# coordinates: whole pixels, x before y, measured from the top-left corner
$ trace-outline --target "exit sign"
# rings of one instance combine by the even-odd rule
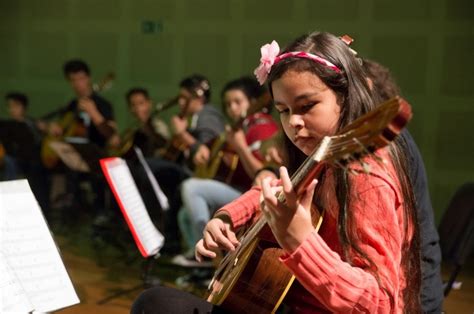
[[[164,29],[163,22],[164,21],[158,20],[160,21],[149,20],[145,20],[141,22],[141,30],[143,34],[152,34],[159,33],[163,32],[163,27]]]

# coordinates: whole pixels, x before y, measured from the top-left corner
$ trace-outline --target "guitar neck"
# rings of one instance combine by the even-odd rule
[[[313,179],[317,177],[324,167],[324,162],[321,162],[330,142],[330,137],[325,137],[314,151],[296,171],[291,177],[291,181],[297,194],[302,194],[312,181]],[[266,225],[266,221],[262,216],[255,223],[247,232],[246,239],[252,239],[256,237]],[[276,195],[280,202],[285,202],[285,198],[284,193],[278,192]],[[264,206],[263,201],[259,206]]]
[[[326,152],[331,141],[330,137],[324,137],[323,139],[313,152],[303,163],[295,172],[291,177],[291,181],[293,186],[295,190],[298,195],[302,194],[306,188],[319,173],[322,169],[324,163],[321,162]],[[278,198],[282,203],[284,200],[283,193],[278,194]]]

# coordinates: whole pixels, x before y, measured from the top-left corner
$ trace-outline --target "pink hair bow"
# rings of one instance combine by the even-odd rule
[[[270,73],[272,66],[284,59],[293,57],[298,58],[302,58],[309,59],[330,68],[339,74],[341,71],[338,67],[326,59],[314,54],[307,52],[301,51],[297,51],[287,52],[279,56],[279,51],[280,49],[278,44],[274,39],[271,44],[267,44],[261,47],[261,54],[260,65],[256,68],[254,72],[260,84],[263,85],[267,79],[269,73]]]
[[[280,48],[277,42],[274,39],[271,44],[266,44],[260,48],[261,54],[260,65],[255,69],[254,73],[258,81],[262,86],[265,82],[275,61],[276,58],[280,52]]]

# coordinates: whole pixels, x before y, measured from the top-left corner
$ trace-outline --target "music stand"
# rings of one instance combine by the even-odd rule
[[[143,283],[127,289],[122,289],[112,294],[97,302],[98,305],[104,304],[115,298],[140,289],[146,289],[162,283],[158,278],[151,277],[151,272],[154,261],[160,256],[159,251],[163,245],[164,241],[163,235],[156,229],[151,220],[128,167],[127,163],[122,158],[106,158],[99,161],[105,177],[120,208],[140,252],[145,259],[142,265],[141,278]]]
[[[54,141],[50,143],[51,147],[64,163],[72,170],[82,172],[90,172],[96,174],[101,174],[100,161],[101,158],[105,157],[104,152],[94,143],[89,142],[87,139],[79,138],[65,138],[65,141]]]
[[[0,138],[3,145],[7,154],[12,156],[21,160],[30,160],[33,158],[35,150],[35,139],[32,131],[30,127],[25,122],[21,122],[12,120],[0,120]]]

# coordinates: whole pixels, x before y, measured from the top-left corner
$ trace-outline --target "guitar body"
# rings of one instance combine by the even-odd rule
[[[213,178],[217,172],[218,167],[219,168],[221,161],[222,154],[218,156],[222,149],[225,144],[225,137],[222,133],[220,136],[214,139],[208,144],[206,144],[210,149],[210,155],[209,162],[204,165],[200,165],[196,167],[194,174],[195,177],[205,179],[209,179]]]
[[[59,156],[54,152],[49,143],[56,141],[64,141],[64,138],[73,136],[84,137],[87,135],[87,129],[83,123],[77,119],[77,112],[67,111],[62,117],[59,122],[59,124],[63,130],[63,134],[60,136],[55,136],[49,135],[43,138],[40,153],[40,157],[43,164],[46,168],[51,169],[55,167],[59,164],[60,160]],[[109,88],[115,78],[115,73],[109,72],[99,83],[92,86],[94,91],[97,92],[103,91]],[[60,110],[56,110],[49,114],[45,115],[44,119],[48,119],[47,116],[52,117],[65,111],[61,108]]]
[[[114,156],[129,158],[132,156],[133,147],[135,139],[136,129],[137,128],[129,128],[131,129],[127,129],[122,135],[121,138],[121,142],[118,148],[114,149],[108,149],[108,151],[109,155]]]
[[[168,144],[163,151],[162,150],[161,156],[165,159],[176,162],[184,153],[188,148],[188,144],[187,146],[179,137],[174,136],[169,142]]]
[[[60,140],[60,137],[59,137],[48,136],[43,139],[41,147],[40,155],[41,157],[42,163],[46,168],[51,169],[55,167],[59,162],[59,158],[52,148],[51,149],[50,143],[54,141]]]
[[[244,249],[236,252],[236,254],[229,253],[231,256],[230,261],[220,275],[214,278],[209,296],[208,301],[214,304],[219,305],[224,309],[233,313],[274,313],[283,300],[293,281],[294,277],[290,271],[277,259],[284,253],[275,240],[271,241],[268,236],[263,236],[263,233],[271,233],[268,227],[261,230],[262,236],[254,238]]]
[[[263,219],[259,218],[245,233],[240,240],[242,249],[231,252],[223,259],[209,287],[210,292],[207,300],[213,304],[215,304],[232,313],[274,313],[282,303],[295,278],[285,265],[279,261],[279,257],[284,253],[274,237],[270,228]],[[323,220],[323,216],[313,206],[312,211],[312,219],[315,230],[319,230]]]
[[[59,123],[64,130],[64,134],[61,136],[54,136],[50,135],[45,137],[42,142],[40,154],[41,159],[43,164],[46,168],[51,169],[55,167],[60,163],[60,159],[56,152],[51,148],[50,143],[56,141],[63,141],[67,137],[78,136],[82,137],[86,135],[87,131],[85,127],[81,122],[77,121],[73,112],[67,112],[64,116]]]
[[[194,175],[198,178],[209,179],[214,179],[229,184],[231,183],[239,162],[239,158],[238,154],[228,148],[225,140],[225,136],[223,133],[222,135],[213,140],[210,145],[210,156],[209,161],[207,164],[196,167]]]

